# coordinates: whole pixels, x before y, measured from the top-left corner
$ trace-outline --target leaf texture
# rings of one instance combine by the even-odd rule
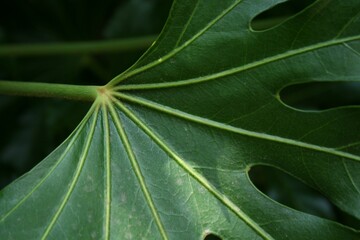
[[[337,223],[294,210],[273,201],[256,189],[248,177],[249,170],[256,165],[269,165],[291,174],[323,194],[342,210],[360,219],[360,110],[358,106],[337,108],[325,111],[302,111],[287,106],[280,100],[279,93],[285,86],[305,82],[360,81],[360,1],[319,0],[280,25],[264,31],[254,31],[249,26],[254,16],[284,1],[249,0],[197,1],[175,1],[167,23],[160,37],[135,65],[99,90],[99,96],[82,122],[68,139],[33,170],[4,189],[0,194],[0,233],[5,239],[72,239],[201,239],[209,233],[215,233],[225,239],[360,239],[359,231]]]

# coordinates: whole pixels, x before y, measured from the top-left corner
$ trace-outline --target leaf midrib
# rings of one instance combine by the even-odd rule
[[[150,210],[154,218],[155,222],[162,237],[162,239],[167,240],[168,238],[164,227],[160,217],[156,208],[149,190],[139,165],[136,158],[129,140],[119,116],[118,115],[115,110],[111,103],[107,104],[107,105],[116,129],[123,144],[126,152],[128,156],[132,167],[139,184],[143,193]]]
[[[71,183],[55,214],[53,215],[49,224],[46,228],[41,238],[42,240],[46,239],[52,230],[55,225],[56,222],[65,208],[74,190],[79,179],[86,161],[89,151],[92,142],[99,111],[100,106],[99,105],[95,103],[95,108],[96,106],[93,116],[94,120],[93,118],[87,137],[85,145],[83,149],[76,169],[71,181]]]
[[[269,134],[257,132],[236,127],[218,122],[205,118],[204,118],[175,109],[144,99],[127,94],[116,92],[115,91],[114,95],[122,99],[165,113],[176,117],[194,122],[203,125],[243,135],[260,139],[277,142],[297,147],[304,148],[337,156],[360,162],[360,156],[355,155],[334,149],[303,142],[292,139],[287,138]]]
[[[178,81],[157,83],[141,84],[130,84],[118,86],[113,89],[115,90],[144,90],[176,87],[194,84],[201,83],[221,78],[235,74],[245,71],[268,64],[288,58],[293,57],[298,55],[328,47],[334,46],[340,44],[344,44],[345,48],[347,42],[355,41],[360,39],[360,36],[354,36],[345,38],[337,39],[332,39],[331,41],[327,41],[292,50],[257,61],[252,62],[244,65],[219,72],[200,77],[182,80]]]
[[[104,138],[105,152],[104,157],[105,163],[104,165],[106,170],[105,171],[105,184],[104,193],[105,197],[104,200],[105,216],[104,227],[105,233],[104,235],[106,240],[110,239],[110,234],[111,202],[111,166],[110,145],[110,130],[109,125],[108,112],[106,107],[104,103],[102,106],[103,123],[104,131]]]
[[[260,235],[263,239],[268,240],[272,240],[273,238],[244,212],[235,204],[228,198],[220,192],[204,177],[198,173],[183,159],[175,152],[171,149],[160,139],[134,114],[127,108],[118,100],[114,99],[115,105],[135,123],[145,133],[166,153],[175,160],[178,165],[182,168],[200,184],[205,188],[216,198],[226,206],[235,214],[241,219],[251,228]]]

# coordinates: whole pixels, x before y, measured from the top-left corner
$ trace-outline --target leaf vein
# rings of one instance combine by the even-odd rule
[[[109,109],[116,128],[124,145],[126,151],[130,160],[132,166],[142,191],[149,206],[151,212],[154,218],[161,235],[164,240],[168,239],[167,235],[164,228],[163,224],[153,201],[150,193],[146,185],[145,180],[140,168],[139,164],[133,151],[129,140],[124,129],[119,116],[118,115],[112,104],[109,104]]]
[[[210,192],[221,202],[231,210],[235,214],[241,219],[251,228],[256,232],[264,239],[272,239],[272,237],[253,221],[237,206],[229,199],[215,188],[206,178],[202,176],[198,173],[190,166],[175,152],[171,149],[159,138],[135,115],[128,109],[118,100],[115,100],[115,104],[135,123],[165,152],[176,161],[177,164],[187,172],[198,182]]]
[[[187,22],[185,26],[184,26],[182,31],[177,42],[176,43],[175,48],[179,46],[179,44],[181,41],[191,22],[199,5],[199,1],[198,0]]]
[[[347,43],[343,43],[346,48],[347,48],[358,56],[360,57],[360,52],[359,52],[352,47],[348,44]]]
[[[43,235],[41,239],[43,240],[46,239],[50,232],[53,228],[60,215],[64,209],[74,189],[82,171],[90,148],[91,143],[95,130],[96,123],[99,110],[99,105],[95,103],[96,108],[93,115],[94,118],[90,128],[90,131],[87,137],[87,139],[84,148],[83,148],[81,157],[74,175],[69,188],[63,200],[62,201],[60,206],[53,217],[52,218]]]
[[[105,172],[106,177],[105,188],[105,199],[104,203],[105,211],[105,224],[104,228],[105,232],[105,239],[110,239],[110,225],[111,203],[111,165],[110,158],[111,160],[110,149],[110,132],[109,125],[108,112],[106,106],[103,105],[103,122],[105,134],[105,165]]]
[[[358,17],[359,19],[360,13],[359,11],[356,15],[350,18],[349,19],[349,20],[339,32],[336,37],[336,38],[342,35],[349,26],[354,22],[355,22],[355,19],[356,21]]]
[[[232,68],[219,72],[204,76],[172,82],[153,83],[143,84],[129,84],[115,87],[114,90],[143,90],[165,88],[169,88],[182,86],[201,83],[229,76],[258,67],[288,58],[298,55],[324,48],[346,43],[347,42],[355,41],[360,39],[360,36],[354,36],[350,37],[323,42],[322,42],[298,49],[292,50],[256,61],[246,64],[242,66]]]
[[[345,161],[344,160],[343,158],[343,165],[345,169],[350,181],[351,181],[351,183],[358,194],[360,195],[360,191],[358,187],[354,181],[353,177],[352,177],[350,172],[347,166]]]
[[[72,138],[70,142],[58,160],[50,170],[39,182],[39,183],[34,186],[29,193],[24,196],[20,201],[1,218],[0,222],[2,222],[18,208],[40,187],[55,170],[65,158],[65,157],[77,139],[81,131],[84,127],[85,123],[93,112],[95,104],[92,107],[79,125],[74,131],[75,134],[73,136],[69,136]]]
[[[150,63],[132,71],[118,77],[116,77],[106,85],[111,86],[116,85],[125,79],[140,73],[146,70],[156,66],[171,58],[184,49],[197,39],[199,37],[202,35],[209,29],[225,16],[241,2],[243,0],[236,0],[235,2],[226,9],[218,16],[202,29],[190,39],[180,46],[176,48],[175,48],[170,52],[161,58],[161,61],[157,60]]]
[[[188,113],[165,106],[148,100],[117,92],[113,94],[122,99],[159,111],[176,117],[194,122],[202,125],[206,125],[212,127],[226,131],[232,132],[246,136],[252,137],[265,140],[277,142],[298,147],[325,153],[342,157],[352,160],[360,162],[360,156],[355,155],[334,149],[303,142],[283,137],[262,133],[252,131],[217,122],[212,120],[193,115]]]

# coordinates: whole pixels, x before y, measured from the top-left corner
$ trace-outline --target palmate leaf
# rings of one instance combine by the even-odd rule
[[[279,91],[286,86],[301,82],[360,81],[360,2],[356,0],[319,0],[295,16],[277,26],[265,31],[255,32],[249,26],[254,16],[284,0],[241,0],[204,1],[182,0],[174,3],[169,19],[160,37],[140,60],[130,69],[99,89],[99,95],[88,114],[69,138],[40,164],[27,174],[1,191],[0,232],[3,239],[200,239],[211,232],[225,239],[360,239],[359,231],[342,225],[288,208],[270,199],[255,188],[247,175],[253,165],[270,165],[291,174],[319,191],[345,212],[360,219],[360,107],[346,107],[319,112],[306,112],[288,107],[279,99]]]

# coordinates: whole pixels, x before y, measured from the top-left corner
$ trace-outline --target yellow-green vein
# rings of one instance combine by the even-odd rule
[[[208,119],[197,116],[190,114],[153,102],[126,94],[115,92],[113,95],[125,100],[148,107],[155,110],[177,117],[201,124],[231,132],[232,132],[247,136],[276,142],[282,143],[306,149],[308,149],[333,155],[346,158],[352,160],[356,161],[360,161],[360,156],[355,155],[348,153],[336,150],[336,149],[319,146],[295,140],[277,136],[263,133],[256,132],[225,124]]]
[[[265,58],[261,60],[252,62],[244,65],[208,75],[200,77],[189,79],[172,82],[155,83],[143,84],[131,84],[118,86],[113,89],[116,90],[144,90],[149,89],[168,88],[194,84],[201,83],[222,78],[228,76],[235,74],[255,68],[260,66],[291,57],[312,51],[331,46],[341,44],[352,41],[359,40],[360,36],[352,36],[354,37],[343,38],[311,45],[307,47],[302,48],[288,51],[280,54]]]
[[[179,44],[188,28],[188,27],[192,20],[199,5],[199,2],[201,1],[197,1],[188,20],[183,28],[181,33],[175,45],[175,48],[179,46]]]
[[[165,152],[172,158],[176,161],[178,165],[182,168],[189,174],[198,182],[205,188],[210,192],[221,202],[226,206],[235,214],[241,219],[251,228],[256,232],[264,239],[274,239],[253,221],[237,206],[233,202],[220,192],[204,177],[197,172],[190,166],[176,153],[171,149],[136,116],[119,101],[114,99],[116,105],[135,123]]]
[[[95,110],[93,116],[93,120],[91,124],[90,131],[87,137],[87,139],[80,158],[79,161],[78,165],[73,177],[69,188],[66,194],[54,216],[52,218],[43,235],[41,239],[46,239],[56,222],[68,201],[74,189],[82,171],[91,143],[95,129],[96,124],[98,116],[99,108],[99,103],[98,105],[96,101],[94,104],[95,106]]]
[[[105,165],[105,190],[104,194],[105,198],[104,204],[105,212],[105,221],[104,223],[105,239],[110,239],[110,224],[111,202],[111,173],[110,158],[111,160],[110,151],[110,135],[108,114],[107,107],[104,103],[102,109],[103,117],[104,139],[105,152],[104,156],[105,162],[104,167]]]
[[[151,212],[162,237],[164,240],[168,239],[168,238],[161,220],[151,196],[151,195],[146,185],[145,180],[132,148],[128,138],[123,128],[120,118],[111,104],[109,104],[109,107],[110,113],[116,128],[124,145],[126,151],[128,155],[132,166],[136,176],[138,180],[143,193],[148,204]]]
[[[39,182],[39,183],[34,186],[29,193],[24,196],[20,201],[1,218],[0,222],[2,222],[12,213],[26,201],[48,178],[60,164],[63,160],[77,139],[79,135],[92,113],[93,113],[95,104],[93,104],[91,108],[87,114],[70,136],[65,140],[65,142],[70,139],[71,139],[66,148],[52,168],[49,171]]]
[[[159,59],[141,67],[117,77],[116,77],[107,84],[107,86],[113,86],[126,79],[132,76],[151,68],[169,59],[188,46],[215,24],[221,19],[225,16],[241,2],[243,0],[237,0],[213,20],[190,39],[180,46],[176,48],[171,51],[166,55],[160,59]]]

